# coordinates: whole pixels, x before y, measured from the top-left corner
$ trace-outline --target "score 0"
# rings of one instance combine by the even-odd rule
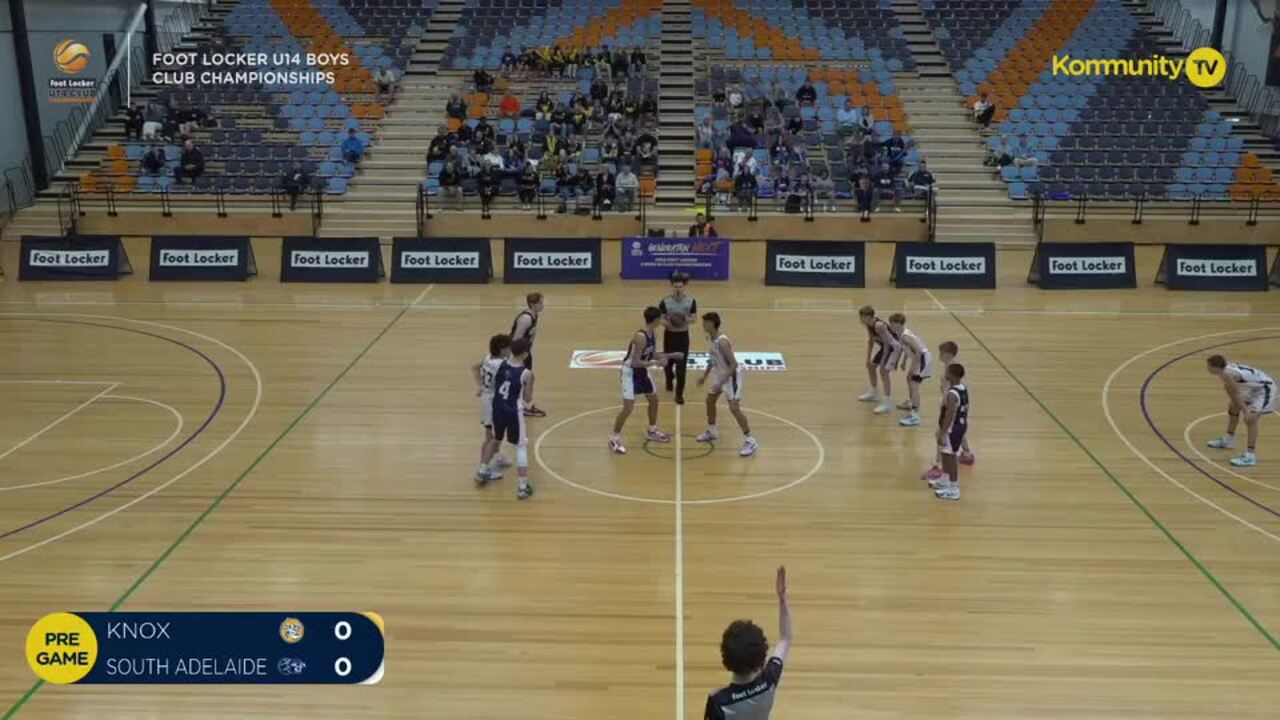
[[[343,620],[336,623],[334,627],[334,633],[336,638],[340,641],[346,641],[353,635],[353,629],[349,622]],[[346,657],[342,656],[335,661],[334,668],[335,673],[340,677],[346,677],[350,675],[352,668],[350,660]]]

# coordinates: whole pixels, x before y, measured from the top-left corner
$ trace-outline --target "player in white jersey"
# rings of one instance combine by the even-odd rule
[[[952,341],[945,341],[939,345],[938,354],[941,367],[945,368],[954,362],[958,354],[958,345]],[[960,464],[970,465],[974,464],[976,457],[969,446],[969,437],[966,432],[961,442],[961,451],[957,459]],[[924,480],[935,481],[942,477],[943,473],[941,452],[936,452],[933,464],[923,476]],[[945,371],[941,379],[941,398],[945,401],[950,387]]]
[[[696,438],[697,442],[713,442],[718,439],[717,416],[717,402],[722,393],[727,396],[730,409],[746,439],[738,455],[745,457],[754,455],[759,445],[751,432],[749,423],[740,405],[743,392],[744,367],[737,361],[730,338],[721,332],[721,318],[717,312],[703,314],[702,322],[703,328],[711,342],[709,365],[697,382],[699,386],[704,385],[709,375],[713,378],[706,400],[708,427]]]
[[[481,400],[481,423],[484,428],[485,434],[481,449],[481,462],[474,478],[477,484],[482,485],[490,481],[500,479],[505,468],[510,467],[511,462],[500,453],[494,443],[492,414],[495,380],[498,370],[507,357],[510,344],[510,336],[503,334],[491,336],[488,356],[471,367],[473,379],[476,385],[476,394]]]
[[[869,305],[859,309],[859,319],[869,333],[866,349],[866,364],[869,381],[868,390],[858,397],[859,401],[868,402],[879,401],[873,412],[881,415],[893,410],[890,373],[897,365],[902,349],[899,339],[895,336],[889,323],[878,318],[873,307]],[[877,390],[878,382],[883,393]]]
[[[1247,427],[1248,445],[1244,453],[1229,460],[1231,464],[1238,467],[1250,467],[1256,465],[1256,450],[1259,422],[1262,416],[1275,411],[1277,386],[1275,381],[1263,371],[1238,363],[1228,363],[1222,355],[1213,355],[1207,359],[1207,366],[1210,373],[1220,378],[1229,399],[1228,423],[1225,435],[1208,442],[1209,447],[1219,449],[1231,449],[1234,445],[1234,435],[1242,413]]]
[[[905,326],[906,319],[904,313],[893,313],[889,319],[891,332],[898,338],[903,348],[902,361],[906,366],[909,396],[908,400],[898,405],[898,409],[910,411],[907,416],[899,420],[900,425],[909,427],[918,426],[920,422],[919,410],[921,403],[921,394],[920,389],[922,382],[932,376],[932,357],[925,341]]]

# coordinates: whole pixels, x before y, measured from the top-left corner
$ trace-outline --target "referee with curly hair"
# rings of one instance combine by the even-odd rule
[[[785,567],[779,567],[776,576],[776,588],[779,604],[779,625],[781,637],[771,651],[762,629],[750,620],[737,620],[730,624],[723,634],[721,645],[722,664],[732,673],[731,683],[709,695],[703,720],[768,720],[792,639],[790,614],[788,606]]]

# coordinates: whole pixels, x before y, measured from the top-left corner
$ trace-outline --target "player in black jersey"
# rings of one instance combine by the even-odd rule
[[[963,382],[966,370],[960,363],[952,363],[946,369],[948,388],[944,396],[940,414],[937,441],[942,463],[942,476],[929,481],[939,499],[957,500],[961,497],[958,482],[958,456],[968,429],[970,402],[969,388]]]
[[[779,603],[779,625],[781,638],[770,653],[767,640],[761,628],[749,620],[736,620],[722,633],[721,654],[724,667],[732,673],[731,683],[709,695],[703,720],[767,720],[773,707],[785,660],[792,642],[791,619],[788,605],[785,567],[779,567],[776,576],[776,591]]]
[[[525,365],[528,369],[533,370],[533,363],[532,348],[537,332],[540,314],[544,308],[544,299],[542,294],[538,292],[531,292],[526,297],[526,309],[520,311],[513,320],[512,327],[509,334],[512,341],[523,339],[528,341],[530,349]],[[524,415],[536,417],[544,417],[546,413],[534,404],[530,396],[528,405],[524,409]]]
[[[650,368],[665,364],[668,359],[681,359],[684,353],[656,353],[656,343],[655,332],[664,314],[658,307],[650,306],[644,310],[644,327],[633,333],[621,369],[622,407],[617,416],[609,440],[609,447],[615,453],[624,455],[627,451],[621,439],[621,432],[634,407],[636,396],[641,395],[647,398],[649,424],[646,435],[649,441],[667,443],[671,438],[657,427],[658,409],[658,398],[650,374]]]

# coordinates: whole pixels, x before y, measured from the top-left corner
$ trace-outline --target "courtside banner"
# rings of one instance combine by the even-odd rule
[[[673,272],[681,272],[696,280],[725,280],[729,278],[730,260],[730,240],[722,238],[678,238],[627,237],[622,239],[621,276],[625,279],[668,279]]]
[[[1268,274],[1265,245],[1197,245],[1171,244],[1166,246],[1155,281],[1175,290],[1217,290],[1268,291]]]
[[[385,275],[382,259],[379,239],[375,237],[344,238],[285,237],[282,242],[281,282],[376,282]]]
[[[81,236],[70,238],[57,237],[23,236],[21,240],[19,280],[116,280],[120,275],[132,273],[132,267],[119,236]]]
[[[154,236],[151,243],[150,281],[244,281],[258,272],[252,246],[248,237],[220,237]]]
[[[906,288],[977,289],[994,289],[996,285],[995,243],[985,242],[972,243],[900,243],[896,245],[894,264],[890,280],[900,287]]]
[[[1089,289],[1136,288],[1137,284],[1134,262],[1134,245],[1130,242],[1098,243],[1063,243],[1041,242],[1036,247],[1027,281],[1046,289]]]
[[[767,251],[765,285],[865,288],[865,242],[833,242],[768,240]]]
[[[392,256],[391,283],[488,283],[493,274],[492,257],[490,242],[488,238],[394,238]]]
[[[601,238],[507,238],[504,243],[504,283],[544,283],[557,284],[602,283]]]
[[[606,369],[619,370],[623,366],[626,350],[576,350],[571,354],[570,369]],[[739,351],[735,350],[735,358],[746,370],[756,372],[787,372],[787,367],[784,355],[779,352]],[[710,362],[710,353],[696,351],[689,353],[688,369],[700,371],[705,370]]]

